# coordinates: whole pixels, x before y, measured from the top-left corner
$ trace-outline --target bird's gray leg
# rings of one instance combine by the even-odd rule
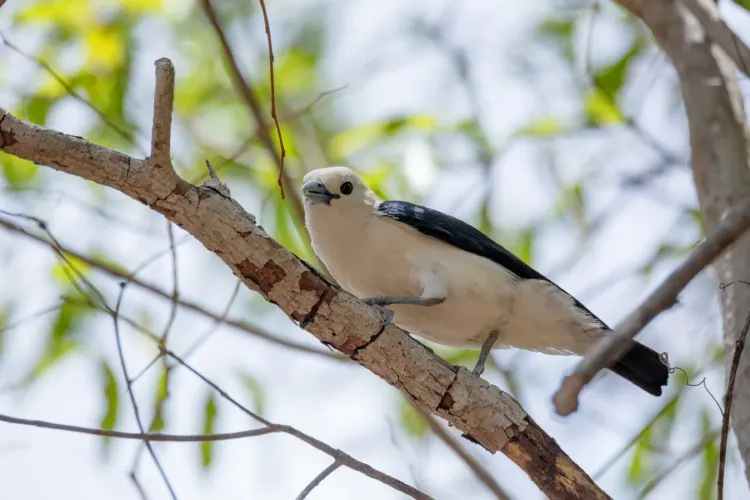
[[[480,376],[484,372],[486,360],[495,342],[497,341],[499,334],[497,331],[492,331],[481,347],[479,358],[473,370],[472,371],[476,376]]]
[[[404,304],[424,306],[431,306],[440,304],[445,301],[445,297],[400,297],[379,296],[373,297],[362,299],[367,304],[372,305],[385,306],[393,304]]]

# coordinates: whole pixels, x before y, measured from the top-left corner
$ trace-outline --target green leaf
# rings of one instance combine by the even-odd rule
[[[537,29],[540,35],[548,39],[553,43],[554,47],[559,49],[565,58],[571,61],[574,59],[573,40],[573,36],[575,28],[575,18],[571,17],[560,19],[553,18],[547,19],[539,25]]]
[[[77,278],[81,275],[85,276],[88,275],[91,268],[87,263],[69,254],[65,254],[66,260],[59,260],[52,270],[52,277],[60,284],[66,286],[72,284],[72,280]]]
[[[104,383],[103,387],[106,404],[105,412],[100,420],[100,428],[107,430],[113,430],[116,426],[118,414],[118,388],[116,379],[112,370],[106,361],[102,361],[101,366],[102,379]],[[109,450],[110,438],[106,436],[103,441],[103,448],[105,453]]]
[[[539,118],[516,131],[515,136],[521,136],[543,138],[553,137],[566,131],[567,129],[558,119],[549,116]]]
[[[603,68],[597,71],[594,76],[594,83],[596,88],[600,90],[611,100],[615,100],[618,93],[622,87],[627,75],[627,71],[630,65],[645,47],[645,40],[641,37],[635,40],[629,51],[613,64]]]
[[[2,155],[1,159],[3,175],[12,189],[18,189],[30,185],[37,175],[38,171],[38,166],[29,161],[20,159],[10,155]]]
[[[592,89],[584,96],[584,105],[587,124],[595,127],[614,124],[623,122],[624,118],[623,114],[617,105],[609,96],[599,89]]]
[[[521,233],[519,240],[514,252],[521,260],[528,264],[532,264],[533,254],[533,245],[535,233],[534,228],[528,228]]]
[[[296,93],[310,90],[315,88],[317,55],[313,53],[297,49],[293,49],[281,56],[275,68],[275,89],[278,94],[285,94]]]
[[[35,95],[24,99],[22,106],[22,113],[20,113],[21,117],[35,124],[42,125],[46,124],[47,117],[54,104],[57,102],[57,98],[51,98],[40,95]]]
[[[367,124],[348,129],[334,136],[329,143],[331,154],[336,157],[345,158],[374,144],[379,141],[394,137],[398,134],[408,131],[431,132],[437,128],[437,122],[434,117],[427,115],[412,115],[414,116],[396,117],[386,121]]]
[[[745,9],[746,10],[750,11],[750,0],[733,0],[735,4]]]
[[[701,237],[706,236],[707,232],[705,221],[701,211],[696,208],[694,208],[687,211],[689,218],[694,221],[700,228],[701,232]]]
[[[265,399],[264,391],[262,387],[255,378],[248,374],[242,374],[241,377],[245,386],[251,392],[255,412],[259,415],[262,415],[264,411]]]
[[[399,420],[408,434],[416,438],[420,439],[425,437],[428,429],[427,424],[422,416],[409,402],[401,398],[399,412]]]
[[[4,348],[5,331],[8,325],[8,322],[11,315],[12,309],[9,303],[0,309],[0,360],[3,354]]]
[[[78,342],[75,338],[75,334],[81,330],[86,319],[91,315],[92,309],[84,304],[80,303],[80,296],[72,297],[67,293],[63,298],[63,303],[58,310],[50,326],[45,347],[41,356],[36,365],[22,383],[23,386],[32,383],[58,362],[78,347]]]
[[[439,356],[452,365],[473,366],[478,359],[478,351],[473,349],[450,349],[450,351],[446,353],[440,352]],[[488,359],[488,366],[492,361]]]
[[[162,363],[161,373],[157,385],[154,416],[151,426],[151,431],[156,432],[163,430],[165,426],[164,411],[165,402],[169,394],[169,382],[170,370],[167,369],[166,365]]]
[[[699,498],[702,500],[711,500],[716,497],[716,486],[718,471],[719,449],[715,439],[714,438],[706,447],[702,455],[702,465],[701,478],[699,492]],[[705,408],[702,413],[702,432],[704,440],[713,432],[710,415]]]
[[[627,475],[628,482],[635,485],[641,484],[648,476],[651,465],[651,453],[649,444],[652,432],[651,426],[645,430],[636,443],[633,456]]]
[[[214,432],[214,424],[217,412],[217,410],[214,393],[210,392],[208,397],[204,406],[204,420],[202,432],[204,435],[213,434]],[[213,455],[213,447],[214,443],[210,441],[205,441],[200,443],[201,460],[201,464],[204,469],[208,469],[212,463]]]

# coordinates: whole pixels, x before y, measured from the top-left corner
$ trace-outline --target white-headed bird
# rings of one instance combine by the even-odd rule
[[[441,212],[407,202],[382,200],[364,184],[354,170],[344,167],[330,167],[309,172],[304,178],[301,192],[304,198],[306,225],[310,234],[314,251],[343,289],[372,305],[386,306],[393,311],[393,322],[409,332],[444,345],[468,348],[481,348],[480,357],[474,372],[478,375],[482,373],[487,355],[492,348],[511,347],[553,354],[583,354],[598,338],[611,332],[607,325],[568,293],[471,225]],[[668,377],[668,369],[654,350],[633,340],[632,348],[610,369],[653,395],[660,395]]]

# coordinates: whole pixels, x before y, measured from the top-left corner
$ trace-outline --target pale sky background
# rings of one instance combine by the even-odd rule
[[[264,387],[266,418],[295,427],[439,498],[493,498],[460,461],[436,439],[416,443],[397,424],[398,392],[355,363],[338,363],[284,349],[224,327],[190,360],[195,368],[249,405],[252,397],[234,374],[248,374]],[[618,323],[678,262],[657,266],[650,278],[609,279],[648,260],[663,241],[686,243],[696,238],[695,227],[681,223],[679,207],[696,205],[689,170],[677,167],[644,192],[615,190],[618,176],[645,168],[655,156],[627,131],[559,140],[554,144],[565,181],[580,179],[588,168],[605,168],[612,173],[586,191],[591,213],[616,212],[574,266],[562,267],[576,247],[573,232],[562,224],[543,230],[535,243],[535,266],[579,298],[611,325]],[[467,114],[467,100],[448,63],[435,47],[409,33],[414,19],[437,20],[446,2],[396,0],[315,2],[269,0],[267,4],[278,54],[284,45],[285,33],[313,13],[325,16],[326,58],[320,77],[326,88],[349,87],[331,99],[329,109],[356,125],[403,112],[429,113],[448,124]],[[483,121],[495,146],[503,145],[514,130],[542,115],[570,115],[575,97],[549,53],[525,43],[537,22],[559,3],[493,2],[473,0],[453,9],[448,26],[452,42],[470,48]],[[128,475],[138,442],[115,441],[106,460],[100,438],[0,423],[0,497],[10,499],[137,499]],[[577,359],[501,351],[499,360],[518,359],[524,409],[589,473],[593,473],[650,420],[675,387],[674,381],[663,399],[651,398],[620,379],[608,375],[583,393],[581,410],[566,420],[555,416],[549,398]],[[216,443],[214,467],[202,473],[198,444],[158,443],[155,448],[180,499],[293,499],[332,459],[291,437],[280,435]],[[99,314],[86,330],[86,349],[66,358],[25,392],[5,390],[34,364],[50,319],[39,318],[6,335],[5,353],[0,361],[0,413],[95,428],[104,409],[98,360],[103,356],[118,367],[110,317]],[[51,231],[66,245],[79,250],[100,249],[129,269],[168,246],[163,218],[123,195],[94,193],[83,181],[45,168],[45,185],[58,196],[11,196],[0,190],[0,209],[30,213],[49,221]],[[550,213],[555,189],[540,164],[540,151],[532,141],[517,141],[499,156],[493,170],[493,220],[504,227],[521,227]],[[674,365],[708,358],[706,345],[721,338],[714,278],[704,273],[681,295],[681,304],[660,316],[639,338],[658,351],[668,351]],[[439,173],[426,143],[415,141],[395,151],[426,205],[469,218],[483,185],[480,169],[466,162],[466,150],[442,146],[441,160],[456,166]],[[0,230],[0,300],[15,302],[17,319],[56,303],[58,288],[51,286],[50,269],[57,263],[50,249]],[[219,312],[232,294],[235,281],[227,267],[190,237],[179,249],[180,295]],[[166,56],[174,59],[178,77],[186,63],[156,18],[139,28],[133,115],[146,131],[150,128],[153,60]],[[683,157],[687,152],[683,115],[671,113],[675,72],[664,66],[655,77],[637,120],[668,148]],[[167,415],[169,433],[201,433],[202,405],[210,390],[183,368],[174,373]],[[341,467],[311,494],[310,499],[397,499],[399,493],[355,472]],[[229,316],[251,320],[284,337],[318,348],[318,342],[244,288]],[[543,498],[535,486],[501,454],[493,456],[461,439],[515,498]],[[29,80],[31,64],[0,46],[0,105],[8,108]],[[689,461],[652,493],[651,498],[670,499],[692,498],[701,459]],[[122,313],[138,318],[147,313],[158,331],[167,319],[168,303],[130,286]],[[180,309],[171,337],[172,351],[181,352],[212,325],[202,317]],[[71,100],[56,108],[49,126],[74,134],[85,130],[93,114]],[[603,21],[595,27],[594,61],[608,61],[623,49],[622,33]],[[152,345],[123,324],[125,349],[131,373],[139,371],[155,355]],[[0,31],[17,45],[33,54],[37,41],[33,32],[12,27],[13,9],[23,2],[10,2],[0,10]],[[632,455],[628,452],[598,483],[616,499],[636,498],[622,478]],[[682,413],[669,447],[676,453],[692,446],[700,434],[700,413],[691,418]],[[253,423],[220,399],[216,433],[253,428]],[[138,472],[151,500],[168,497],[150,457],[144,453]],[[148,234],[117,226],[70,201],[69,197],[94,203],[139,227],[149,227]],[[733,448],[727,472],[728,498],[747,496],[747,487]],[[243,58],[265,57],[265,37],[258,22],[236,38],[253,42]],[[682,403],[683,408],[708,408],[715,426],[721,415],[701,388],[689,390]],[[139,276],[169,289],[171,269],[166,255]],[[234,197],[250,212],[260,214],[260,193],[230,184]],[[135,385],[147,422],[156,370]],[[725,14],[738,33],[750,33],[748,15],[722,1]],[[125,393],[120,393],[120,431],[137,429]],[[723,371],[709,371],[707,384],[716,395],[723,392]],[[114,305],[118,282],[102,277],[96,281]],[[517,74],[522,61],[539,73],[532,87]],[[169,15],[179,18],[191,2],[167,1]],[[176,127],[174,151],[189,147],[187,136]],[[354,167],[365,168],[378,159],[365,157]],[[222,135],[222,122],[211,122],[213,133]],[[496,373],[486,377],[503,386]]]

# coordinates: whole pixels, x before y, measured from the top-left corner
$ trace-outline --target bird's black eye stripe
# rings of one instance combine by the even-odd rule
[[[346,195],[347,195],[351,194],[353,190],[353,186],[352,183],[347,181],[341,184],[340,189],[341,194]]]

